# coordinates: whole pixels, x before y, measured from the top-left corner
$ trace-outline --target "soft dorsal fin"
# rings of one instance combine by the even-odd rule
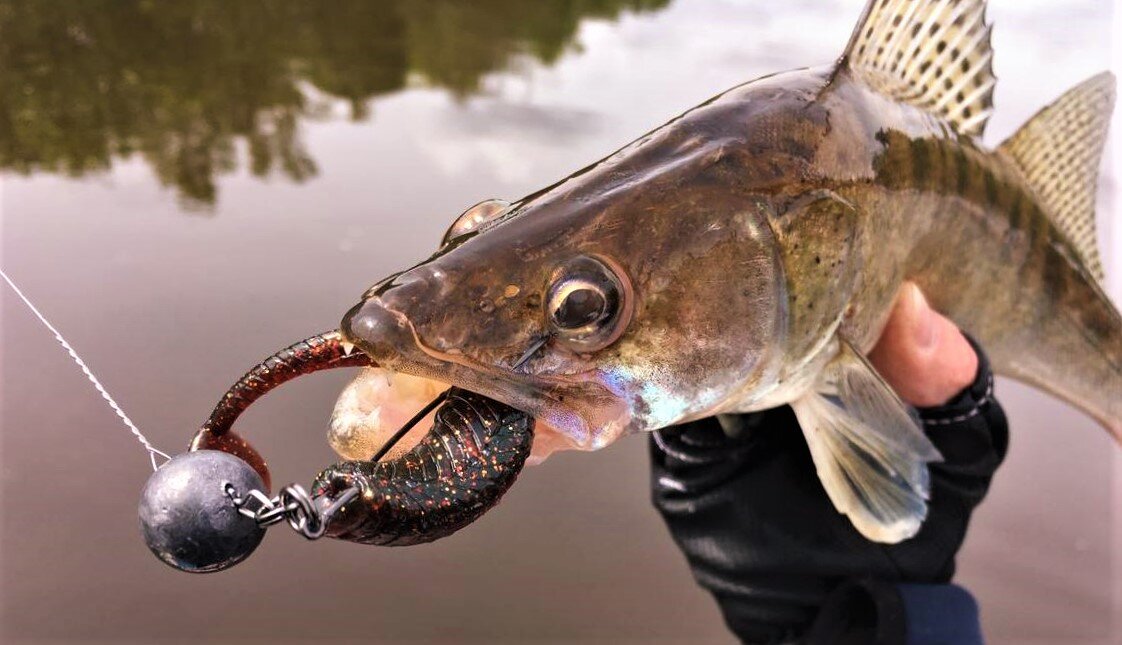
[[[1115,79],[1112,73],[1104,72],[1070,90],[1055,102],[1039,112],[998,149],[1015,159],[1031,188],[1040,200],[1055,224],[1075,247],[1088,271],[1099,281],[1103,281],[1103,270],[1097,245],[1095,218],[1095,197],[1100,160],[1115,99]]]
[[[985,0],[870,0],[842,58],[841,62],[878,91],[896,100],[916,106],[944,119],[960,134],[981,136],[992,111],[992,98],[996,79],[992,71],[991,28],[985,21]]]

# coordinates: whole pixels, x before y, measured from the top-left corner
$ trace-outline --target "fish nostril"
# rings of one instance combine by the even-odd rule
[[[363,300],[380,296],[388,290],[396,286],[396,282],[403,272],[398,272],[387,277],[369,288],[362,296]]]
[[[396,273],[382,280],[368,289],[363,295],[363,299],[380,298],[386,298],[392,295],[399,297],[405,293],[417,293],[427,290],[442,279],[443,273],[438,269],[421,266],[404,272]]]
[[[450,283],[443,271],[435,267],[421,266],[400,274],[389,284],[380,289],[376,295],[388,309],[405,314],[415,323],[423,322],[431,308],[430,304],[446,295]]]

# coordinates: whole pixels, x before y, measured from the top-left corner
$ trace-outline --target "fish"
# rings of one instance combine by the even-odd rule
[[[1122,442],[1122,316],[1104,292],[1095,229],[1095,194],[1100,159],[1116,93],[1113,74],[1101,73],[1065,93],[994,150],[982,144],[996,81],[985,0],[870,0],[840,58],[832,64],[773,74],[727,90],[563,180],[514,202],[488,199],[458,216],[433,255],[372,285],[342,319],[339,333],[392,381],[394,373],[429,379],[493,400],[534,418],[532,457],[539,461],[555,450],[598,450],[626,436],[712,416],[724,419],[787,404],[795,411],[825,493],[862,536],[877,543],[898,543],[916,534],[927,515],[931,464],[941,459],[915,416],[865,358],[883,328],[902,285],[914,282],[936,308],[982,345],[996,370],[1081,409]]]

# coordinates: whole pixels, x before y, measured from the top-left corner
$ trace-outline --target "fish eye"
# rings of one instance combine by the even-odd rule
[[[612,289],[605,290],[603,286],[576,279],[563,282],[551,297],[550,308],[551,321],[559,330],[574,330],[600,321],[609,316],[615,304],[618,294]]]
[[[629,320],[629,285],[624,274],[598,259],[584,256],[567,263],[555,271],[545,299],[545,311],[549,325],[559,340],[578,351],[594,351],[607,346],[617,339]]]
[[[510,203],[500,199],[490,199],[478,203],[467,209],[456,219],[443,236],[440,247],[447,245],[451,240],[476,230],[497,218],[509,208]]]

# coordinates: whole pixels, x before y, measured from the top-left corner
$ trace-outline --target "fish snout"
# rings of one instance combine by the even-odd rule
[[[392,366],[394,358],[415,345],[412,329],[405,316],[397,310],[389,307],[382,297],[376,296],[364,300],[349,310],[343,317],[340,328],[344,337],[381,365]]]
[[[434,323],[440,322],[442,312],[446,312],[450,285],[455,282],[438,266],[423,265],[396,275],[380,283],[366,293],[362,301],[345,315],[340,328],[345,337],[371,355],[387,362],[394,354],[416,349],[419,335],[426,329],[431,334]],[[435,342],[436,349],[443,348],[442,342]]]

